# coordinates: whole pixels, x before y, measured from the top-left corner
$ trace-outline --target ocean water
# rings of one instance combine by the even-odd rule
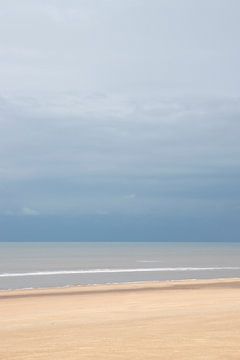
[[[208,279],[240,277],[240,244],[236,243],[153,243],[149,242],[141,243],[55,243],[46,243],[0,243],[0,290],[34,288],[61,287],[75,285],[117,283],[150,281],[196,279]]]

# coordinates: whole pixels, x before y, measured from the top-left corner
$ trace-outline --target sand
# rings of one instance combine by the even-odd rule
[[[228,280],[170,282],[96,286],[55,289],[0,292],[0,360],[7,360],[44,360],[114,359],[143,360],[151,359],[178,360],[213,359],[217,360],[240,359],[240,280],[236,279]]]

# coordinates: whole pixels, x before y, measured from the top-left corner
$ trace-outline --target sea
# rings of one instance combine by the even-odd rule
[[[152,281],[166,281],[192,279],[240,278],[240,243],[216,243],[199,243],[129,242],[93,242],[89,243],[63,242],[35,242],[7,243],[1,242],[0,247],[0,290],[30,289],[39,288],[61,287],[102,284],[130,283]]]

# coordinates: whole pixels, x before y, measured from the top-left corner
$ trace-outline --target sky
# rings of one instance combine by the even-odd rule
[[[0,1],[0,241],[64,241],[142,240],[151,241],[239,241],[240,191],[240,80],[239,63],[240,59],[239,24],[240,1],[236,0],[80,0]]]

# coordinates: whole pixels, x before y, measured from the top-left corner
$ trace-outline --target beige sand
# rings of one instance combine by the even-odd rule
[[[192,281],[170,283],[151,283],[128,285],[85,287],[51,290],[0,292],[0,360],[27,360],[32,359],[61,360],[86,359],[91,360],[102,359],[106,360],[111,359],[146,360],[150,359],[175,360],[215,359],[217,360],[240,359],[240,280]]]

